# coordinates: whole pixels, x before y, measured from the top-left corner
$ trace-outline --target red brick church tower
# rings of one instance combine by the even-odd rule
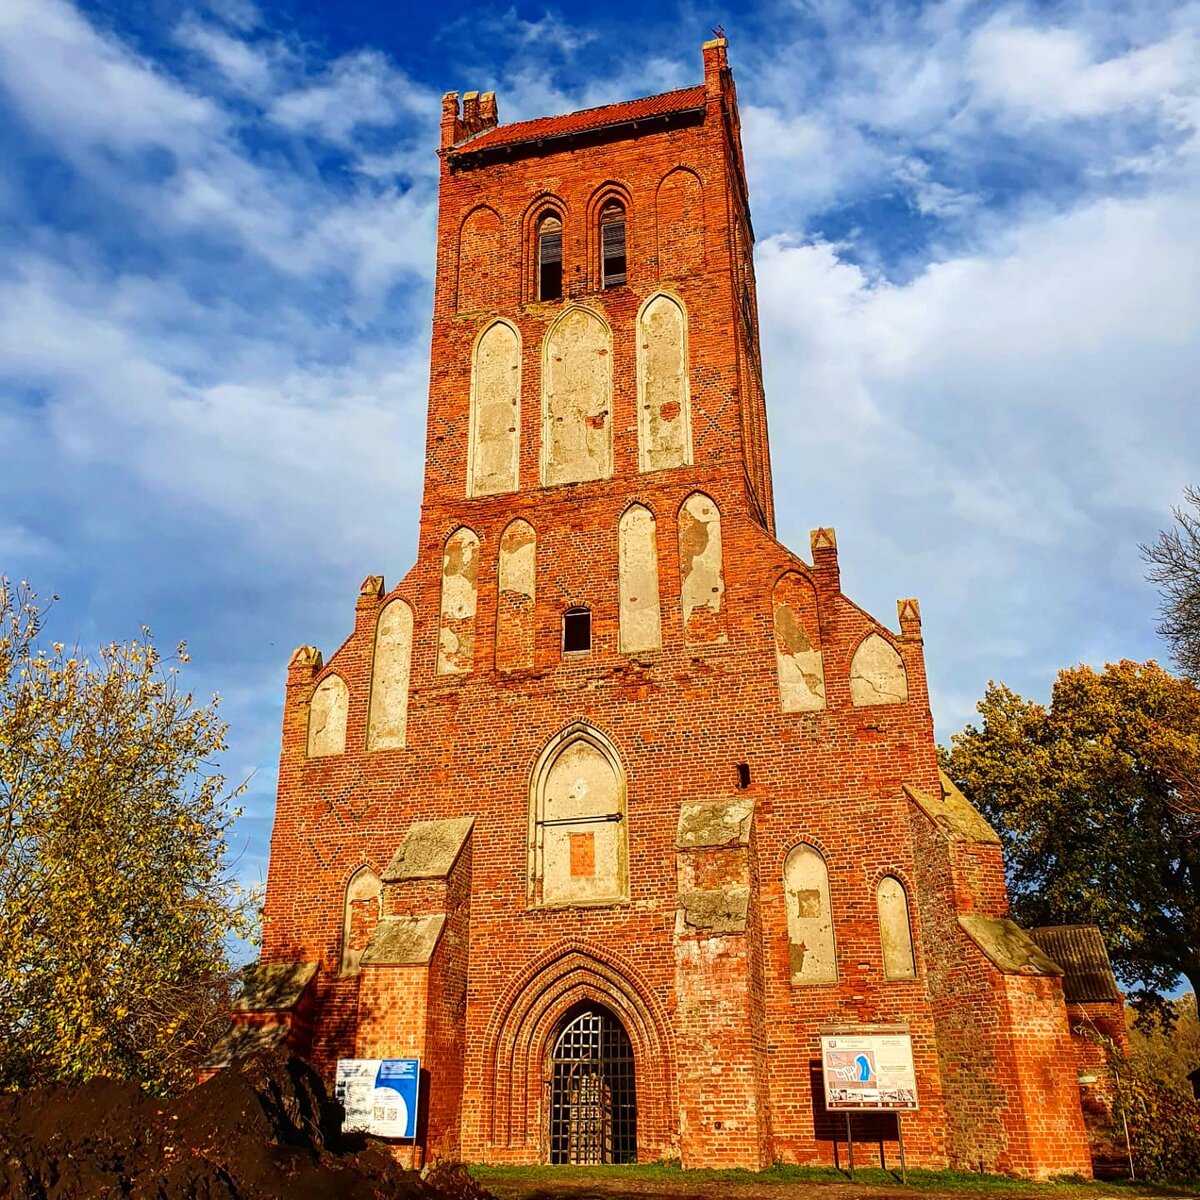
[[[842,595],[833,530],[814,531],[809,562],[776,541],[747,194],[735,88],[721,38],[703,46],[704,82],[672,93],[555,117],[499,126],[494,95],[445,96],[425,484],[417,562],[396,586],[365,579],[351,636],[328,660],[305,646],[291,660],[261,957],[236,1016],[243,1028],[275,1030],[330,1074],[338,1058],[420,1056],[427,1075],[425,1154],[504,1163],[681,1158],[686,1167],[830,1161],[846,1120],[825,1112],[817,1067],[820,1031],[837,1026],[905,1025],[912,1036],[921,1108],[903,1119],[909,1161],[1036,1174],[1090,1171],[1059,969],[1010,921],[997,836],[938,771],[916,600],[900,600],[897,632]],[[603,1100],[603,1135],[587,1142],[574,1119],[588,1088]],[[856,1115],[855,1138],[895,1140],[895,1117]]]

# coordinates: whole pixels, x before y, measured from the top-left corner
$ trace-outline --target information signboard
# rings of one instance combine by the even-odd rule
[[[919,1107],[910,1033],[905,1029],[871,1027],[856,1029],[852,1028],[821,1032],[821,1050],[826,1109],[832,1111],[900,1111],[915,1110]]]
[[[342,1129],[347,1132],[362,1132],[381,1137],[415,1139],[418,1113],[419,1058],[404,1059],[338,1060],[334,1093],[346,1111]]]

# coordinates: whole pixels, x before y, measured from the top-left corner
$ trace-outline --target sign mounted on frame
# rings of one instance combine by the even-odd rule
[[[360,1132],[380,1137],[415,1139],[417,1128],[419,1081],[420,1077],[419,1058],[405,1059],[338,1059],[336,1072],[335,1095],[345,1109],[343,1132]]]
[[[830,1111],[909,1111],[919,1108],[910,1033],[906,1027],[850,1027],[823,1031],[821,1035],[821,1055],[826,1109]]]

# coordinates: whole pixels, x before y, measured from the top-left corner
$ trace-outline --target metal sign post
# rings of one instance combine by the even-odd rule
[[[914,1111],[919,1107],[910,1033],[907,1026],[857,1026],[821,1030],[821,1056],[826,1111],[845,1113],[850,1178],[855,1174],[851,1116],[852,1111],[895,1112],[902,1182],[908,1182],[901,1118],[902,1111]],[[880,1143],[881,1163],[887,1164],[882,1139]]]
[[[416,1061],[416,1082],[413,1113],[412,1128],[412,1170],[418,1170],[424,1167],[423,1153],[421,1162],[417,1163],[417,1152],[420,1110],[420,1060],[419,1057]]]

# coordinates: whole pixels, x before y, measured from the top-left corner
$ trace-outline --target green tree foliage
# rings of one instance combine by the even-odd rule
[[[1151,1014],[1133,1023],[1129,1030],[1130,1059],[1149,1075],[1189,1087],[1188,1073],[1200,1065],[1200,1019],[1197,1012],[1197,996],[1189,992],[1170,1003],[1165,1014]]]
[[[1200,1025],[1195,994],[1188,994],[1170,1003],[1162,1014],[1143,1014],[1129,1031],[1129,1055],[1110,1054],[1117,1098],[1113,1135],[1115,1144],[1123,1144],[1123,1127],[1118,1123],[1123,1109],[1137,1172],[1144,1178],[1166,1181],[1200,1181],[1200,1101],[1195,1099],[1186,1074],[1200,1063]]]
[[[1151,1073],[1141,1063],[1117,1060],[1114,1064],[1116,1071],[1118,1106],[1124,1110],[1136,1172],[1144,1179],[1185,1182],[1200,1180],[1200,1103],[1194,1099],[1191,1088],[1170,1077],[1165,1078]]]
[[[1026,700],[1003,685],[991,683],[977,708],[983,720],[955,735],[943,761],[952,778],[987,816],[1003,840],[1015,918],[1023,924],[1095,923],[1104,931],[1116,971],[1127,984],[1140,985],[1143,1002],[1160,1002],[1182,975],[1200,991],[1200,824],[1192,800],[1200,773],[1200,690],[1154,664],[1124,661],[1097,672],[1083,665],[1061,671],[1049,707]]]
[[[223,779],[210,765],[225,745],[226,726],[217,718],[217,701],[200,705],[179,685],[178,668],[188,660],[183,646],[164,663],[143,629],[144,640],[105,645],[93,658],[41,640],[43,613],[29,587],[0,577],[0,1086],[11,1087],[104,1074],[140,1080],[155,1091],[186,1083],[228,1004],[227,938],[250,930],[254,898],[241,894],[227,871],[225,837],[237,814]]]
[[[1141,547],[1143,557],[1152,565],[1147,577],[1161,589],[1161,623],[1158,630],[1170,646],[1175,660],[1185,674],[1200,680],[1200,488],[1187,488],[1184,493],[1187,506],[1178,506],[1173,511],[1175,525],[1161,532],[1156,542]]]

